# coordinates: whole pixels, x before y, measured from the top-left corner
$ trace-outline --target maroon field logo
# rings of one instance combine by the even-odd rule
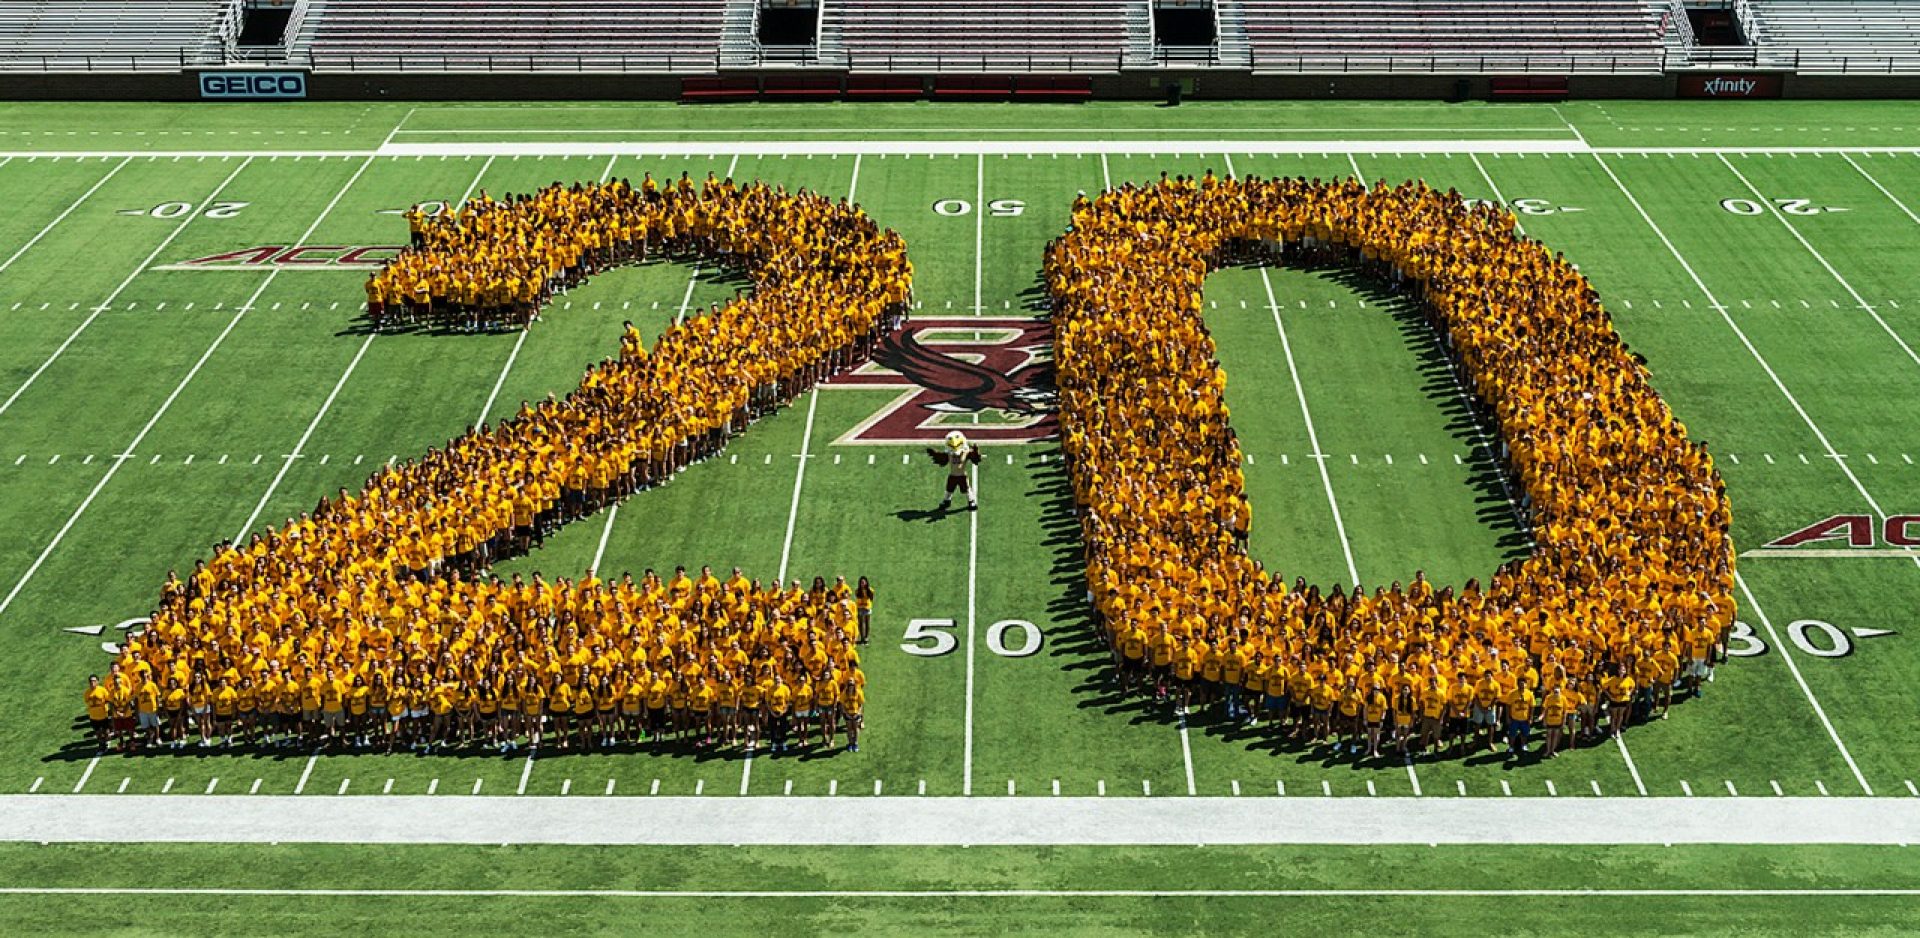
[[[903,328],[881,340],[871,361],[823,386],[830,389],[899,389],[897,396],[835,441],[835,445],[934,444],[957,428],[977,443],[1029,443],[1055,435],[1051,323],[1044,319],[1016,317],[931,317],[911,319]]]
[[[1790,554],[1813,557],[1874,556],[1911,556],[1920,548],[1920,514],[1891,515],[1882,520],[1868,514],[1839,514],[1827,517],[1767,543],[1760,549],[1746,552],[1743,556]]]
[[[393,245],[263,245],[157,266],[155,270],[249,270],[258,271],[280,269],[378,269],[403,249]]]

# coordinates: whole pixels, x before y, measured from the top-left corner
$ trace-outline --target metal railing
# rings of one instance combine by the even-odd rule
[[[1690,48],[1697,44],[1697,39],[1683,0],[1669,0],[1667,14],[1667,29],[1670,34],[1668,38],[1670,47],[1676,45],[1682,48]]]
[[[1258,74],[1515,74],[1537,73],[1560,74],[1659,74],[1665,70],[1668,57],[1664,51],[1610,55],[1570,54],[1489,54],[1485,55],[1376,53],[1279,55],[1262,53],[1256,48],[1253,52],[1253,73]]]
[[[242,31],[244,20],[243,0],[226,0],[216,23],[216,32],[224,54],[230,58],[238,47],[238,41]]]
[[[290,12],[284,30],[282,40],[287,47],[295,46],[299,38],[300,31],[312,5],[312,0],[296,0],[294,7]]]
[[[1120,71],[1125,51],[1108,54],[1037,53],[1031,54],[862,54],[822,55],[814,50],[762,50],[754,60],[743,63],[736,53],[658,54],[535,53],[512,55],[448,53],[365,54],[316,51],[294,56],[287,64],[320,72],[569,73],[711,74],[725,67],[826,68],[866,73],[930,73],[1044,72],[1109,73]]]
[[[1736,23],[1743,40],[1750,44],[1759,44],[1762,40],[1757,20],[1749,0],[1734,0],[1732,8]]]
[[[200,65],[198,50],[186,46],[172,51],[148,51],[124,54],[102,53],[46,53],[0,52],[0,72],[68,74],[77,73],[179,73]]]
[[[902,54],[842,53],[823,56],[813,49],[768,49],[751,56],[718,52],[653,54],[543,52],[512,55],[480,53],[368,53],[305,51],[289,46],[237,47],[227,51],[228,65],[298,68],[337,73],[492,73],[713,74],[725,69],[819,68],[862,73],[1046,73],[1113,74],[1127,67],[1125,49],[1109,53],[912,53]],[[1740,46],[1691,48],[1616,55],[1489,54],[1485,55],[1379,53],[1275,55],[1252,52],[1254,74],[1659,74],[1663,72],[1750,69],[1824,75],[1920,75],[1920,52],[1875,54]],[[222,63],[203,62],[196,47],[128,53],[0,52],[0,73],[178,73]],[[1216,49],[1186,51],[1158,51],[1152,68],[1217,67],[1225,64]]]
[[[1693,48],[1684,55],[1671,57],[1667,68],[1672,71],[1727,69],[1752,69],[1810,74],[1887,75],[1920,74],[1920,53],[1863,54],[1760,46],[1711,46]]]

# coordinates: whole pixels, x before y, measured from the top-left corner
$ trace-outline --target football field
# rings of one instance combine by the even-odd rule
[[[1920,577],[1920,109],[1910,104],[1578,102],[1555,106],[1374,104],[790,106],[323,104],[221,108],[160,105],[0,105],[0,536],[0,793],[86,807],[116,796],[167,796],[188,812],[211,796],[334,798],[346,813],[364,798],[612,798],[799,798],[1682,799],[1920,799],[1914,691],[1920,656],[1908,623]],[[1206,171],[1219,175],[1418,180],[1511,207],[1527,233],[1578,262],[1692,438],[1708,443],[1730,492],[1740,577],[1732,657],[1703,695],[1613,741],[1547,759],[1455,758],[1364,760],[1119,694],[1085,596],[1079,529],[1045,405],[1050,352],[1040,258],[1081,193]],[[372,333],[363,319],[361,283],[407,236],[407,206],[645,174],[756,180],[847,197],[905,238],[914,269],[913,354],[902,368],[868,367],[815,390],[672,482],[566,529],[498,571],[558,576],[737,566],[757,578],[869,577],[878,591],[862,749],[783,756],[688,750],[434,755],[200,749],[99,757],[84,735],[79,693],[151,607],[169,570],[188,571],[218,540],[248,537],[525,401],[568,393],[631,319],[647,335],[733,297],[744,281],[722,270],[658,262],[607,273],[563,296],[526,332]],[[1323,585],[1483,579],[1530,546],[1494,451],[1425,318],[1402,298],[1337,271],[1222,269],[1205,288],[1256,515],[1249,547],[1271,570]],[[1199,928],[1210,912],[1101,890],[1233,889],[1218,924],[1246,929],[1298,901],[1302,924],[1415,908],[1421,890],[1462,890],[1457,926],[1488,922],[1542,864],[1611,862],[1605,875],[1540,879],[1540,889],[1913,888],[1878,878],[1907,855],[1890,848],[1395,848],[1393,878],[1351,855],[1304,881],[1310,851],[1246,846],[1224,859],[1063,847],[1031,927]],[[887,898],[842,921],[861,890],[938,891],[940,869],[964,871],[962,888],[1020,889],[1034,864],[1004,848],[978,870],[954,848],[926,848],[927,873],[861,876],[860,865],[912,867],[915,853],[851,860],[824,846],[730,861],[722,828],[667,879],[593,878],[597,890],[816,890],[808,897],[713,897],[768,917],[804,913],[813,927],[913,928],[932,907],[986,927],[1013,896]],[[303,879],[261,867],[374,869],[406,859],[409,889],[566,890],[565,878],[501,876],[503,865],[618,863],[612,848],[527,847],[465,872],[451,849],[315,847],[70,847],[57,862],[11,846],[0,865],[45,864],[36,886],[367,888],[371,878]],[[1717,928],[1710,911],[1770,904],[1809,916],[1735,920],[1764,931],[1915,922],[1911,894],[1846,899],[1793,896],[1719,896],[1654,897],[1625,918],[1601,896],[1545,929]],[[979,512],[938,512],[941,478],[922,450],[956,427],[987,444]],[[57,929],[76,895],[0,895]],[[1259,891],[1401,887],[1409,896],[1262,896]],[[175,895],[177,915],[220,915],[227,901]],[[1768,870],[1754,882],[1707,874],[1720,863]],[[635,865],[661,867],[665,848],[632,848]],[[335,913],[388,899],[345,894]],[[561,896],[515,898],[540,915]]]

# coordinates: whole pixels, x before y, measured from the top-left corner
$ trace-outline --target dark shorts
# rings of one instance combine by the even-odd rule
[[[949,493],[957,490],[962,491],[969,491],[969,485],[968,478],[965,474],[955,475],[950,474],[947,478],[945,486],[945,491]]]

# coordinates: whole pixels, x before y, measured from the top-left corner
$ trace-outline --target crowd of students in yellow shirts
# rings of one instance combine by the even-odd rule
[[[578,581],[491,577],[489,564],[533,547],[548,532],[710,455],[752,420],[851,362],[906,310],[911,272],[899,236],[876,226],[856,207],[803,191],[682,178],[675,186],[553,185],[527,197],[480,201],[427,222],[419,242],[373,278],[405,293],[419,271],[453,272],[486,291],[541,273],[536,289],[508,296],[507,305],[535,304],[596,270],[664,250],[691,252],[742,269],[755,288],[728,305],[671,326],[649,350],[628,323],[617,355],[589,368],[578,390],[480,426],[419,458],[381,468],[358,494],[342,490],[279,528],[219,546],[184,579],[170,575],[147,627],[127,640],[108,677],[90,679],[84,705],[103,748],[253,742],[429,748],[456,745],[604,747],[665,735],[703,745],[789,745],[790,730],[832,746],[841,728],[855,746],[865,686],[855,646],[866,637],[874,593],[867,583],[759,584],[740,576],[600,581],[592,571]],[[424,309],[467,306],[450,283],[429,278]]]
[[[1520,234],[1510,213],[1414,182],[1393,186],[1297,179],[1226,179],[1207,174],[1121,188],[1075,204],[1070,232],[1048,248],[1045,273],[1053,299],[1063,444],[1085,538],[1087,578],[1126,692],[1151,693],[1178,709],[1219,703],[1228,719],[1272,722],[1281,734],[1369,758],[1507,745],[1511,756],[1527,751],[1536,728],[1546,731],[1545,755],[1665,710],[1676,690],[1697,694],[1721,658],[1734,613],[1729,505],[1709,454],[1691,440],[1618,337],[1593,288],[1568,260]],[[1202,283],[1210,270],[1238,258],[1357,264],[1417,297],[1464,381],[1493,422],[1537,545],[1533,553],[1459,589],[1434,587],[1422,576],[1384,588],[1320,589],[1272,575],[1243,548],[1252,516],[1224,392],[1226,378],[1202,319]]]

